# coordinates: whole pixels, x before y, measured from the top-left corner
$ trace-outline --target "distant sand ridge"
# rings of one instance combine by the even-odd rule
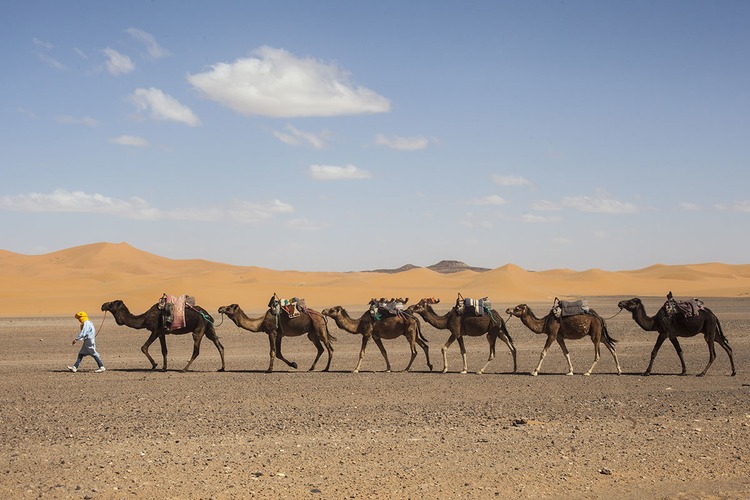
[[[467,297],[490,297],[497,307],[562,298],[581,298],[599,296],[664,296],[670,289],[676,297],[735,297],[750,296],[750,264],[734,265],[715,263],[688,265],[655,265],[641,270],[612,272],[595,269],[580,272],[569,270],[528,271],[510,264],[485,272],[463,271],[445,275],[423,267],[396,273],[372,272],[315,272],[277,271],[257,267],[235,266],[203,260],[174,260],[143,252],[127,244],[96,243],[40,255],[24,255],[0,250],[0,317],[71,315],[82,309],[93,315],[100,315],[100,305],[106,301],[122,298],[135,314],[145,311],[165,292],[175,295],[186,293],[195,296],[199,304],[214,314],[220,305],[238,303],[247,311],[262,311],[274,291],[282,297],[304,297],[309,307],[320,309],[334,305],[363,309],[371,297],[403,296],[415,301],[422,297],[438,297],[445,303],[453,303],[458,292]]]

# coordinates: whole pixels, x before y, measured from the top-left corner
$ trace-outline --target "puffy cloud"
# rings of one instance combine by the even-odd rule
[[[507,201],[498,195],[490,195],[484,197],[473,199],[466,202],[466,204],[471,205],[502,205],[507,203]]]
[[[109,140],[110,143],[122,145],[127,146],[140,147],[144,147],[148,146],[148,141],[144,138],[136,136],[128,135],[122,135],[117,137],[116,137]]]
[[[327,130],[317,134],[310,132],[306,132],[298,129],[291,124],[287,124],[285,128],[286,132],[278,131],[273,131],[273,135],[283,142],[290,145],[298,145],[304,143],[306,143],[316,149],[321,149],[325,147],[327,138],[332,134]]]
[[[200,124],[199,118],[186,106],[182,105],[179,101],[157,88],[138,88],[130,97],[131,101],[135,104],[139,111],[150,112],[151,118],[155,120],[172,121],[183,123],[192,126],[196,126]]]
[[[170,52],[159,45],[154,36],[142,30],[131,27],[125,31],[134,39],[143,43],[146,47],[150,58],[156,60],[171,55]]]
[[[408,137],[392,136],[388,137],[383,134],[378,134],[375,139],[375,144],[398,150],[419,150],[427,148],[430,141],[425,137],[421,135],[412,137]]]
[[[576,209],[585,212],[594,213],[617,214],[624,214],[635,213],[639,211],[638,207],[630,203],[620,201],[609,198],[606,193],[599,193],[593,197],[587,196],[569,197],[563,198],[562,203],[563,206]]]
[[[127,55],[122,54],[108,47],[102,51],[108,58],[105,63],[105,67],[110,74],[115,75],[126,74],[133,71],[135,69],[135,65]]]
[[[217,63],[203,73],[188,75],[187,80],[208,98],[242,114],[280,117],[333,116],[385,112],[390,110],[390,101],[367,88],[350,83],[348,73],[334,64],[328,64],[312,58],[299,58],[285,50],[264,46],[254,50],[251,57],[238,59],[231,63]]]
[[[372,177],[372,175],[369,171],[361,169],[353,165],[341,166],[311,165],[309,168],[309,173],[314,179],[321,180],[341,180],[364,179],[368,179]]]
[[[513,175],[499,175],[495,174],[491,176],[494,183],[499,185],[508,187],[512,186],[516,186],[531,185],[530,181],[521,176]]]

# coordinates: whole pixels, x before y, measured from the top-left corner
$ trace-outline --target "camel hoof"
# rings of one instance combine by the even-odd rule
[[[584,376],[589,376],[592,374],[589,372],[587,372],[582,375]]]
[[[462,374],[466,374],[467,372],[467,370],[463,370],[459,373]]]
[[[268,369],[264,372],[267,373],[272,373],[273,371],[272,369]]]
[[[448,372],[447,368],[446,368],[442,370],[441,373],[446,374]]]
[[[732,372],[731,376],[733,377],[736,376],[736,372]]]
[[[641,375],[644,376],[650,376],[650,372],[645,372]]]
[[[483,371],[479,370],[481,371],[476,372],[477,375],[483,375]]]
[[[291,364],[290,362],[290,367],[294,368],[292,369],[297,369],[298,367],[297,363],[296,362],[292,362]]]
[[[433,367],[432,365],[428,365],[429,371],[431,372],[433,371]]]
[[[574,374],[574,372],[570,372],[566,373],[566,376],[573,376]]]
[[[221,367],[223,368],[221,368],[216,371],[221,372],[225,372],[225,368]]]
[[[534,371],[535,372],[531,372],[530,375],[535,377],[538,376],[538,372]]]
[[[687,376],[687,373],[686,372],[682,372],[678,375],[681,376]]]
[[[696,375],[698,377],[704,377],[705,375],[705,373],[701,373]]]
[[[359,370],[356,369],[351,372],[355,374],[359,373]]]

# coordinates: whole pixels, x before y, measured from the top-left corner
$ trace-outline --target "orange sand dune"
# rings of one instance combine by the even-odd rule
[[[678,297],[736,297],[750,295],[750,265],[730,265],[718,263],[673,266],[657,265],[639,270],[613,272],[595,269],[579,272],[561,269],[534,272],[509,264],[484,273],[465,271],[453,274],[440,274],[423,267],[395,274],[360,272],[351,273],[278,271],[249,266],[235,266],[203,260],[172,260],[141,251],[127,244],[96,243],[45,254],[31,256],[0,250],[0,316],[37,316],[70,315],[83,308],[93,315],[99,314],[101,303],[116,299],[123,299],[133,311],[140,312],[148,308],[165,292],[175,295],[187,293],[196,297],[199,304],[214,313],[220,305],[238,303],[247,311],[262,312],[274,291],[282,298],[304,297],[309,307],[320,309],[334,305],[363,309],[371,297],[409,297],[411,303],[422,297],[438,297],[445,303],[452,303],[459,292],[466,297],[490,297],[498,309],[521,302],[545,301],[554,298],[581,298],[599,296],[663,296],[670,290]]]

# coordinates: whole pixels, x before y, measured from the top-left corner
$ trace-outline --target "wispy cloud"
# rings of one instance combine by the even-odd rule
[[[550,216],[535,214],[526,213],[521,216],[521,221],[528,223],[549,223],[558,222],[562,219],[558,216]]]
[[[55,118],[58,123],[69,125],[83,125],[89,127],[95,127],[99,125],[99,121],[91,117],[86,116],[82,117],[75,117],[66,115],[62,115]]]
[[[372,177],[372,175],[369,171],[361,169],[353,165],[341,166],[315,165],[311,165],[309,168],[309,173],[314,179],[321,180],[341,180],[364,179],[368,179]]]
[[[253,51],[251,57],[238,59],[231,63],[217,63],[203,73],[188,75],[188,81],[208,98],[242,114],[278,117],[332,116],[385,112],[390,110],[390,101],[370,89],[352,84],[346,71],[331,63],[326,63],[313,58],[300,58],[282,49],[263,46]]]
[[[120,135],[109,140],[110,143],[122,145],[126,146],[139,147],[145,147],[149,145],[148,141],[144,138],[136,136],[128,135]]]
[[[286,144],[293,145],[307,144],[316,149],[322,149],[327,145],[326,141],[331,135],[331,131],[325,131],[318,133],[306,132],[298,129],[291,124],[287,124],[285,128],[285,132],[279,131],[273,131],[273,135]]]
[[[151,118],[155,120],[180,122],[192,126],[200,125],[200,120],[188,107],[181,104],[178,100],[156,88],[137,88],[130,98],[140,112],[150,112]]]
[[[630,203],[620,201],[609,198],[606,193],[601,192],[592,197],[590,196],[564,197],[561,203],[563,206],[590,213],[619,214],[626,214],[635,213],[639,211],[638,207]]]
[[[470,228],[490,229],[494,227],[493,222],[489,219],[484,214],[480,215],[475,214],[471,212],[466,212],[460,220],[459,224],[465,227]]]
[[[407,137],[398,136],[394,135],[389,137],[382,134],[378,134],[375,139],[375,144],[398,150],[404,150],[408,151],[419,150],[427,148],[430,142],[427,138],[421,135],[417,136]]]
[[[750,200],[739,200],[737,201],[733,201],[730,205],[724,204],[719,204],[715,205],[715,209],[724,211],[745,212],[750,212]]]
[[[679,204],[679,208],[686,211],[698,211],[700,210],[700,206],[695,203],[691,202],[682,202],[680,203]]]
[[[531,203],[531,209],[538,211],[557,211],[561,210],[561,206],[554,202],[546,200],[538,200]]]
[[[518,186],[531,185],[530,181],[521,176],[513,175],[503,175],[493,174],[491,177],[493,182],[498,185],[507,187],[514,186]]]
[[[503,198],[498,195],[489,195],[484,197],[472,199],[465,202],[468,205],[478,205],[482,206],[491,205],[502,205],[508,202]]]
[[[269,222],[278,215],[293,212],[293,206],[278,200],[273,200],[267,203],[243,201],[235,201],[227,208],[217,207],[201,208],[189,207],[164,210],[153,207],[144,199],[137,197],[122,199],[115,198],[96,193],[92,194],[81,191],[72,191],[61,189],[48,193],[33,193],[0,197],[0,209],[19,212],[44,213],[86,213],[115,216],[128,219],[145,220],[185,220],[207,222],[219,221],[228,217],[241,224],[256,224]]]
[[[294,211],[292,206],[279,200],[275,199],[268,203],[264,203],[241,201],[235,202],[232,207],[228,210],[229,215],[238,222],[246,224],[255,224],[267,222],[274,218],[276,215],[290,213]]]
[[[156,60],[171,55],[170,51],[160,46],[153,35],[137,28],[131,27],[125,31],[134,39],[144,44],[148,52],[149,58]]]
[[[127,55],[122,54],[115,50],[108,47],[101,52],[107,57],[107,61],[105,63],[105,67],[109,73],[115,76],[132,72],[135,68],[135,65]]]
[[[36,50],[37,58],[46,65],[55,69],[66,70],[66,66],[50,55],[49,52],[53,50],[55,46],[51,43],[33,37],[32,42]]]

